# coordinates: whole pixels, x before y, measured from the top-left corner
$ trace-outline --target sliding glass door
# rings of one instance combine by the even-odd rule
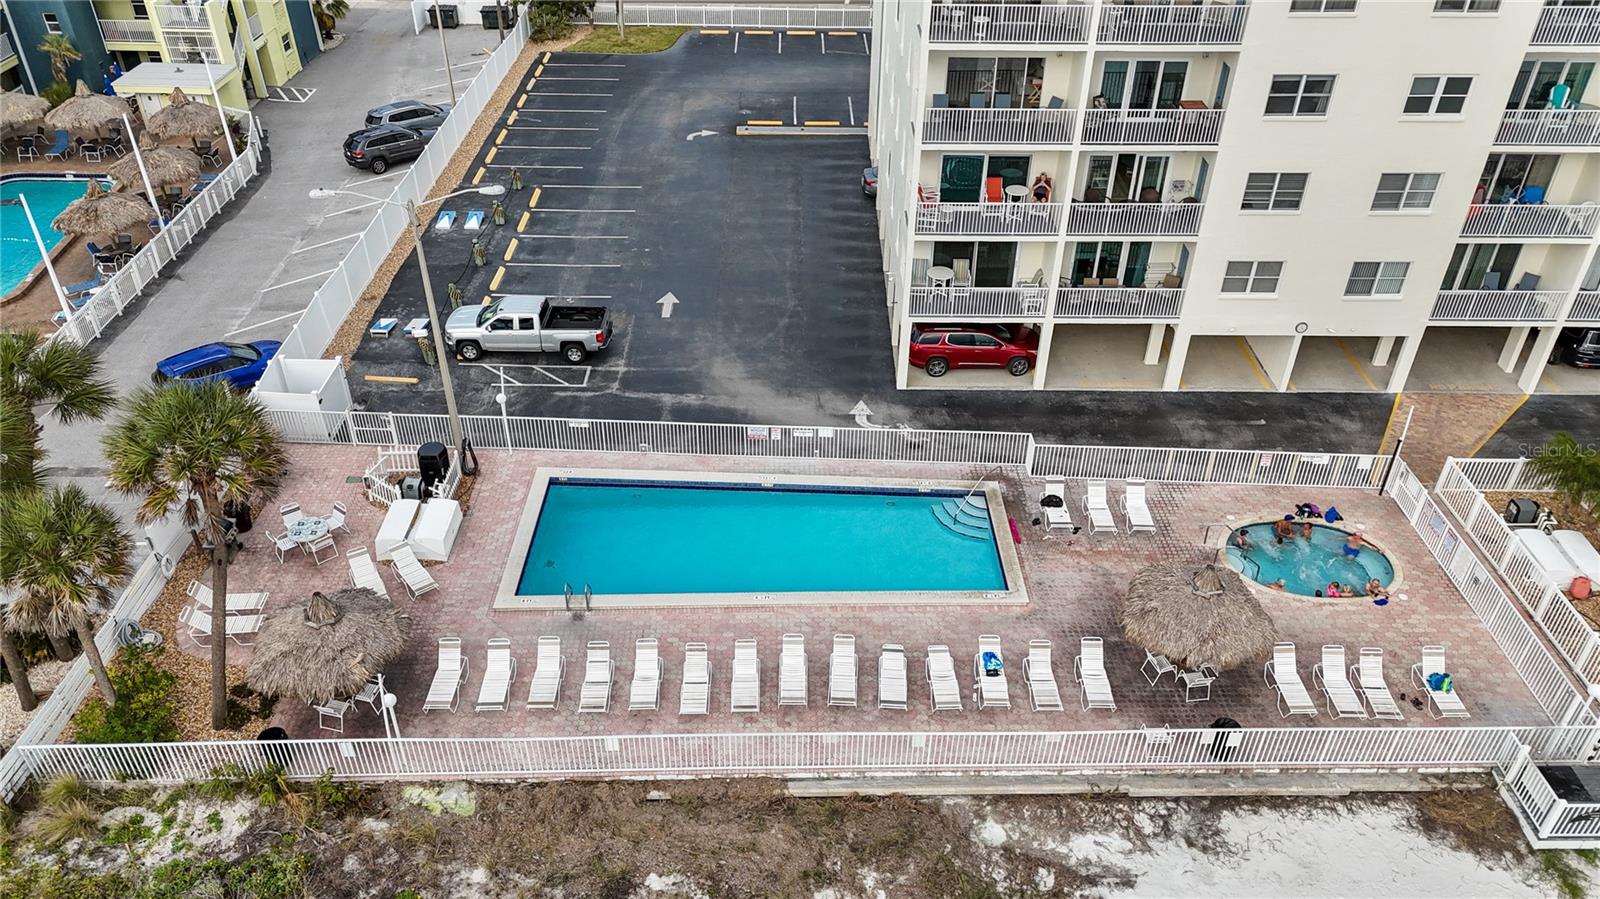
[[[1596,63],[1561,60],[1524,60],[1515,81],[1507,105],[1508,109],[1542,109],[1552,106],[1557,85],[1565,86],[1565,96],[1560,98],[1562,108],[1576,108],[1583,100]]]
[[[932,265],[948,267],[957,272],[958,278],[963,270],[970,272],[973,287],[1012,287],[1017,247],[1015,242],[966,242],[940,241],[933,244]]]
[[[1107,241],[1103,242],[1078,242],[1075,246],[1070,274],[1071,284],[1075,287],[1086,286],[1087,281],[1097,280],[1101,283],[1087,286],[1107,286],[1140,287],[1144,284],[1149,264],[1151,242],[1137,242]]]
[[[1167,61],[1145,60],[1140,61],[1110,60],[1103,64],[1100,92],[1100,96],[1109,108],[1158,109],[1175,108],[1182,97],[1186,79],[1188,63],[1184,61]]]
[[[1511,279],[1522,245],[1514,244],[1457,244],[1441,286],[1442,290],[1505,290],[1511,288]]]
[[[953,57],[948,60],[945,84],[948,106],[956,108],[1009,108],[1038,106],[1043,76],[1044,59],[1039,58]]]
[[[1090,155],[1083,197],[1090,202],[1102,200],[1110,202],[1158,202],[1163,194],[1170,158],[1164,155],[1122,154]]]

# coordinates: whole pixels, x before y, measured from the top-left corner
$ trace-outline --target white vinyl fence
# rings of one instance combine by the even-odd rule
[[[1536,837],[1535,848],[1553,848],[1564,845],[1574,848],[1600,845],[1600,802],[1575,802],[1560,798],[1525,746],[1510,764],[1496,767],[1495,773],[1514,812],[1520,815]],[[1544,846],[1537,841],[1569,841],[1564,844],[1554,842]],[[1584,840],[1579,845],[1573,845],[1573,840]]]
[[[871,30],[872,14],[869,2],[853,6],[778,6],[774,5],[748,6],[713,4],[687,4],[677,5],[654,2],[624,2],[623,7],[624,25],[741,28],[783,28]],[[617,20],[616,5],[602,1],[593,10],[595,25],[614,25]]]

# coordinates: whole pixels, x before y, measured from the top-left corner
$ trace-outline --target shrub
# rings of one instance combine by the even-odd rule
[[[73,95],[73,87],[65,82],[54,82],[40,92],[40,96],[50,102],[52,107],[57,106]]]
[[[574,19],[588,14],[593,3],[568,0],[556,0],[556,2],[543,2],[532,4],[527,13],[529,21],[530,37],[535,40],[549,40],[564,37],[571,33],[574,27]]]
[[[1548,480],[1553,488],[1574,504],[1582,506],[1600,503],[1600,452],[1578,443],[1569,432],[1557,432],[1529,462],[1529,467]]]
[[[177,679],[175,675],[156,666],[154,661],[165,650],[161,647],[134,647],[124,651],[110,667],[109,674],[119,700],[114,706],[107,706],[99,696],[91,697],[77,717],[77,740],[86,743],[143,743],[175,741],[178,737],[175,715],[177,710],[170,696]]]

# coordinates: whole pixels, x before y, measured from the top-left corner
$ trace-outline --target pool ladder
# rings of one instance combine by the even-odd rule
[[[589,584],[585,583],[581,596],[582,608],[586,612],[592,610],[592,590]],[[571,611],[576,595],[570,583],[564,583],[564,603],[566,610]]]

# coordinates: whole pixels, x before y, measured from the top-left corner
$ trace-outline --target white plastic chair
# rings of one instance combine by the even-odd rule
[[[266,604],[270,594],[263,592],[230,593],[225,600],[225,613],[232,615],[259,613]],[[213,593],[210,586],[193,579],[187,589],[188,595],[193,599],[195,608],[208,613],[213,611]]]
[[[1074,679],[1080,684],[1081,709],[1086,710],[1100,709],[1116,711],[1116,706],[1112,690],[1104,665],[1103,639],[1097,636],[1080,638],[1080,654],[1074,659]]]
[[[1034,711],[1060,711],[1064,709],[1058,684],[1053,669],[1051,640],[1032,640],[1029,644],[1029,653],[1024,662],[1024,673],[1029,689],[1031,705]]]
[[[680,696],[680,715],[704,715],[709,713],[709,704],[711,669],[706,644],[702,642],[692,642],[685,645],[685,655]]]
[[[1291,642],[1281,642],[1274,645],[1272,658],[1264,666],[1264,679],[1277,693],[1277,703],[1281,717],[1300,715],[1311,717],[1316,716],[1316,707],[1297,672],[1295,643]]]
[[[563,671],[563,662],[559,636],[540,636],[537,642],[535,669],[530,686],[526,707],[532,709],[552,709],[556,708]]]
[[[337,545],[331,534],[326,534],[305,545],[305,550],[313,559],[318,566],[332,558],[337,554]],[[321,553],[325,550],[329,551],[325,559]]]
[[[287,553],[300,548],[300,544],[286,534],[275,535],[263,527],[263,532],[268,539],[272,541],[281,565],[285,562]]]
[[[853,635],[835,635],[833,639],[833,648],[830,658],[829,689],[829,705],[852,707],[857,706],[857,657],[855,647],[855,639]]]
[[[388,598],[387,588],[366,547],[362,546],[351,550],[346,553],[352,585],[357,588],[369,589],[378,595]]]
[[[1153,653],[1147,650],[1145,661],[1141,664],[1140,671],[1151,687],[1155,686],[1163,675],[1170,673],[1176,678],[1178,671],[1176,666],[1164,656]]]
[[[1312,668],[1313,683],[1324,693],[1329,714],[1336,719],[1345,717],[1366,718],[1367,712],[1359,695],[1349,681],[1347,675],[1345,650],[1343,644],[1327,644],[1322,647],[1320,662]]]
[[[456,710],[460,686],[467,679],[468,673],[467,661],[461,650],[461,641],[459,637],[441,637],[438,642],[436,670],[423,705],[423,712],[441,709]]]
[[[326,703],[312,706],[318,715],[318,725],[321,729],[343,734],[344,716],[353,706],[353,702],[346,700],[332,699]],[[331,718],[335,724],[331,726],[324,722]]]
[[[1089,519],[1091,535],[1102,533],[1117,533],[1117,527],[1109,505],[1107,490],[1107,482],[1103,479],[1089,479],[1086,483],[1086,494],[1084,500],[1084,510]]]
[[[608,711],[612,682],[613,666],[607,641],[588,641],[585,674],[581,689],[578,713],[603,713]]]
[[[731,681],[731,709],[735,712],[758,712],[760,703],[759,676],[759,664],[757,654],[757,645],[754,639],[736,639]]]
[[[1048,481],[1041,496],[1041,509],[1049,529],[1064,528],[1070,529],[1074,527],[1071,515],[1066,505],[1066,485],[1064,481]],[[1043,500],[1053,497],[1059,504],[1048,505],[1044,504]]]
[[[879,694],[878,709],[907,710],[907,663],[903,647],[898,644],[886,644],[882,646],[879,662]]]
[[[498,710],[507,711],[510,686],[514,679],[516,664],[511,655],[511,644],[508,638],[491,638],[487,643],[485,673],[474,711]]]
[[[658,710],[660,683],[665,668],[659,654],[659,646],[656,638],[641,638],[636,641],[635,665],[630,688],[628,710]]]
[[[1422,647],[1422,661],[1412,666],[1411,679],[1417,687],[1426,691],[1429,698],[1430,715],[1435,718],[1466,718],[1471,717],[1458,693],[1452,690],[1448,692],[1435,690],[1428,682],[1430,675],[1437,673],[1447,673],[1445,662],[1445,647],[1441,645],[1430,645]]]
[[[925,663],[925,671],[930,690],[932,708],[934,712],[951,710],[958,711],[962,710],[962,702],[951,655],[947,646],[942,644],[935,644],[928,647]]]
[[[391,564],[395,571],[401,578],[403,583],[412,599],[416,599],[426,593],[439,590],[439,584],[415,555],[409,544],[401,544],[391,550]]]
[[[1403,720],[1403,715],[1386,683],[1383,672],[1383,649],[1376,647],[1362,647],[1359,652],[1357,665],[1351,667],[1351,673],[1358,685],[1372,717],[1380,719]]]
[[[979,709],[994,707],[999,708],[1010,708],[1009,691],[1000,638],[996,635],[980,635],[978,639],[978,651],[974,656],[974,701]],[[984,654],[993,653],[1000,661],[1000,670],[992,677],[984,667]]]
[[[263,622],[263,616],[256,614],[246,615],[224,615],[225,639],[241,646],[251,645]],[[211,615],[190,605],[185,605],[179,612],[179,622],[185,625],[190,638],[197,646],[206,647],[211,646],[211,635],[212,621]]]
[[[804,644],[804,636],[800,634],[784,634],[782,638],[779,674],[779,705],[807,706],[807,661]]]
[[[325,517],[331,531],[342,530],[348,534],[352,533],[347,526],[347,507],[343,502],[335,501],[332,505],[332,511]]]
[[[1125,491],[1122,498],[1124,514],[1128,522],[1129,533],[1153,533],[1157,530],[1146,500],[1146,483],[1143,479],[1131,478],[1126,481]]]
[[[285,528],[291,527],[297,522],[305,517],[298,503],[287,503],[280,506],[280,512]]]

